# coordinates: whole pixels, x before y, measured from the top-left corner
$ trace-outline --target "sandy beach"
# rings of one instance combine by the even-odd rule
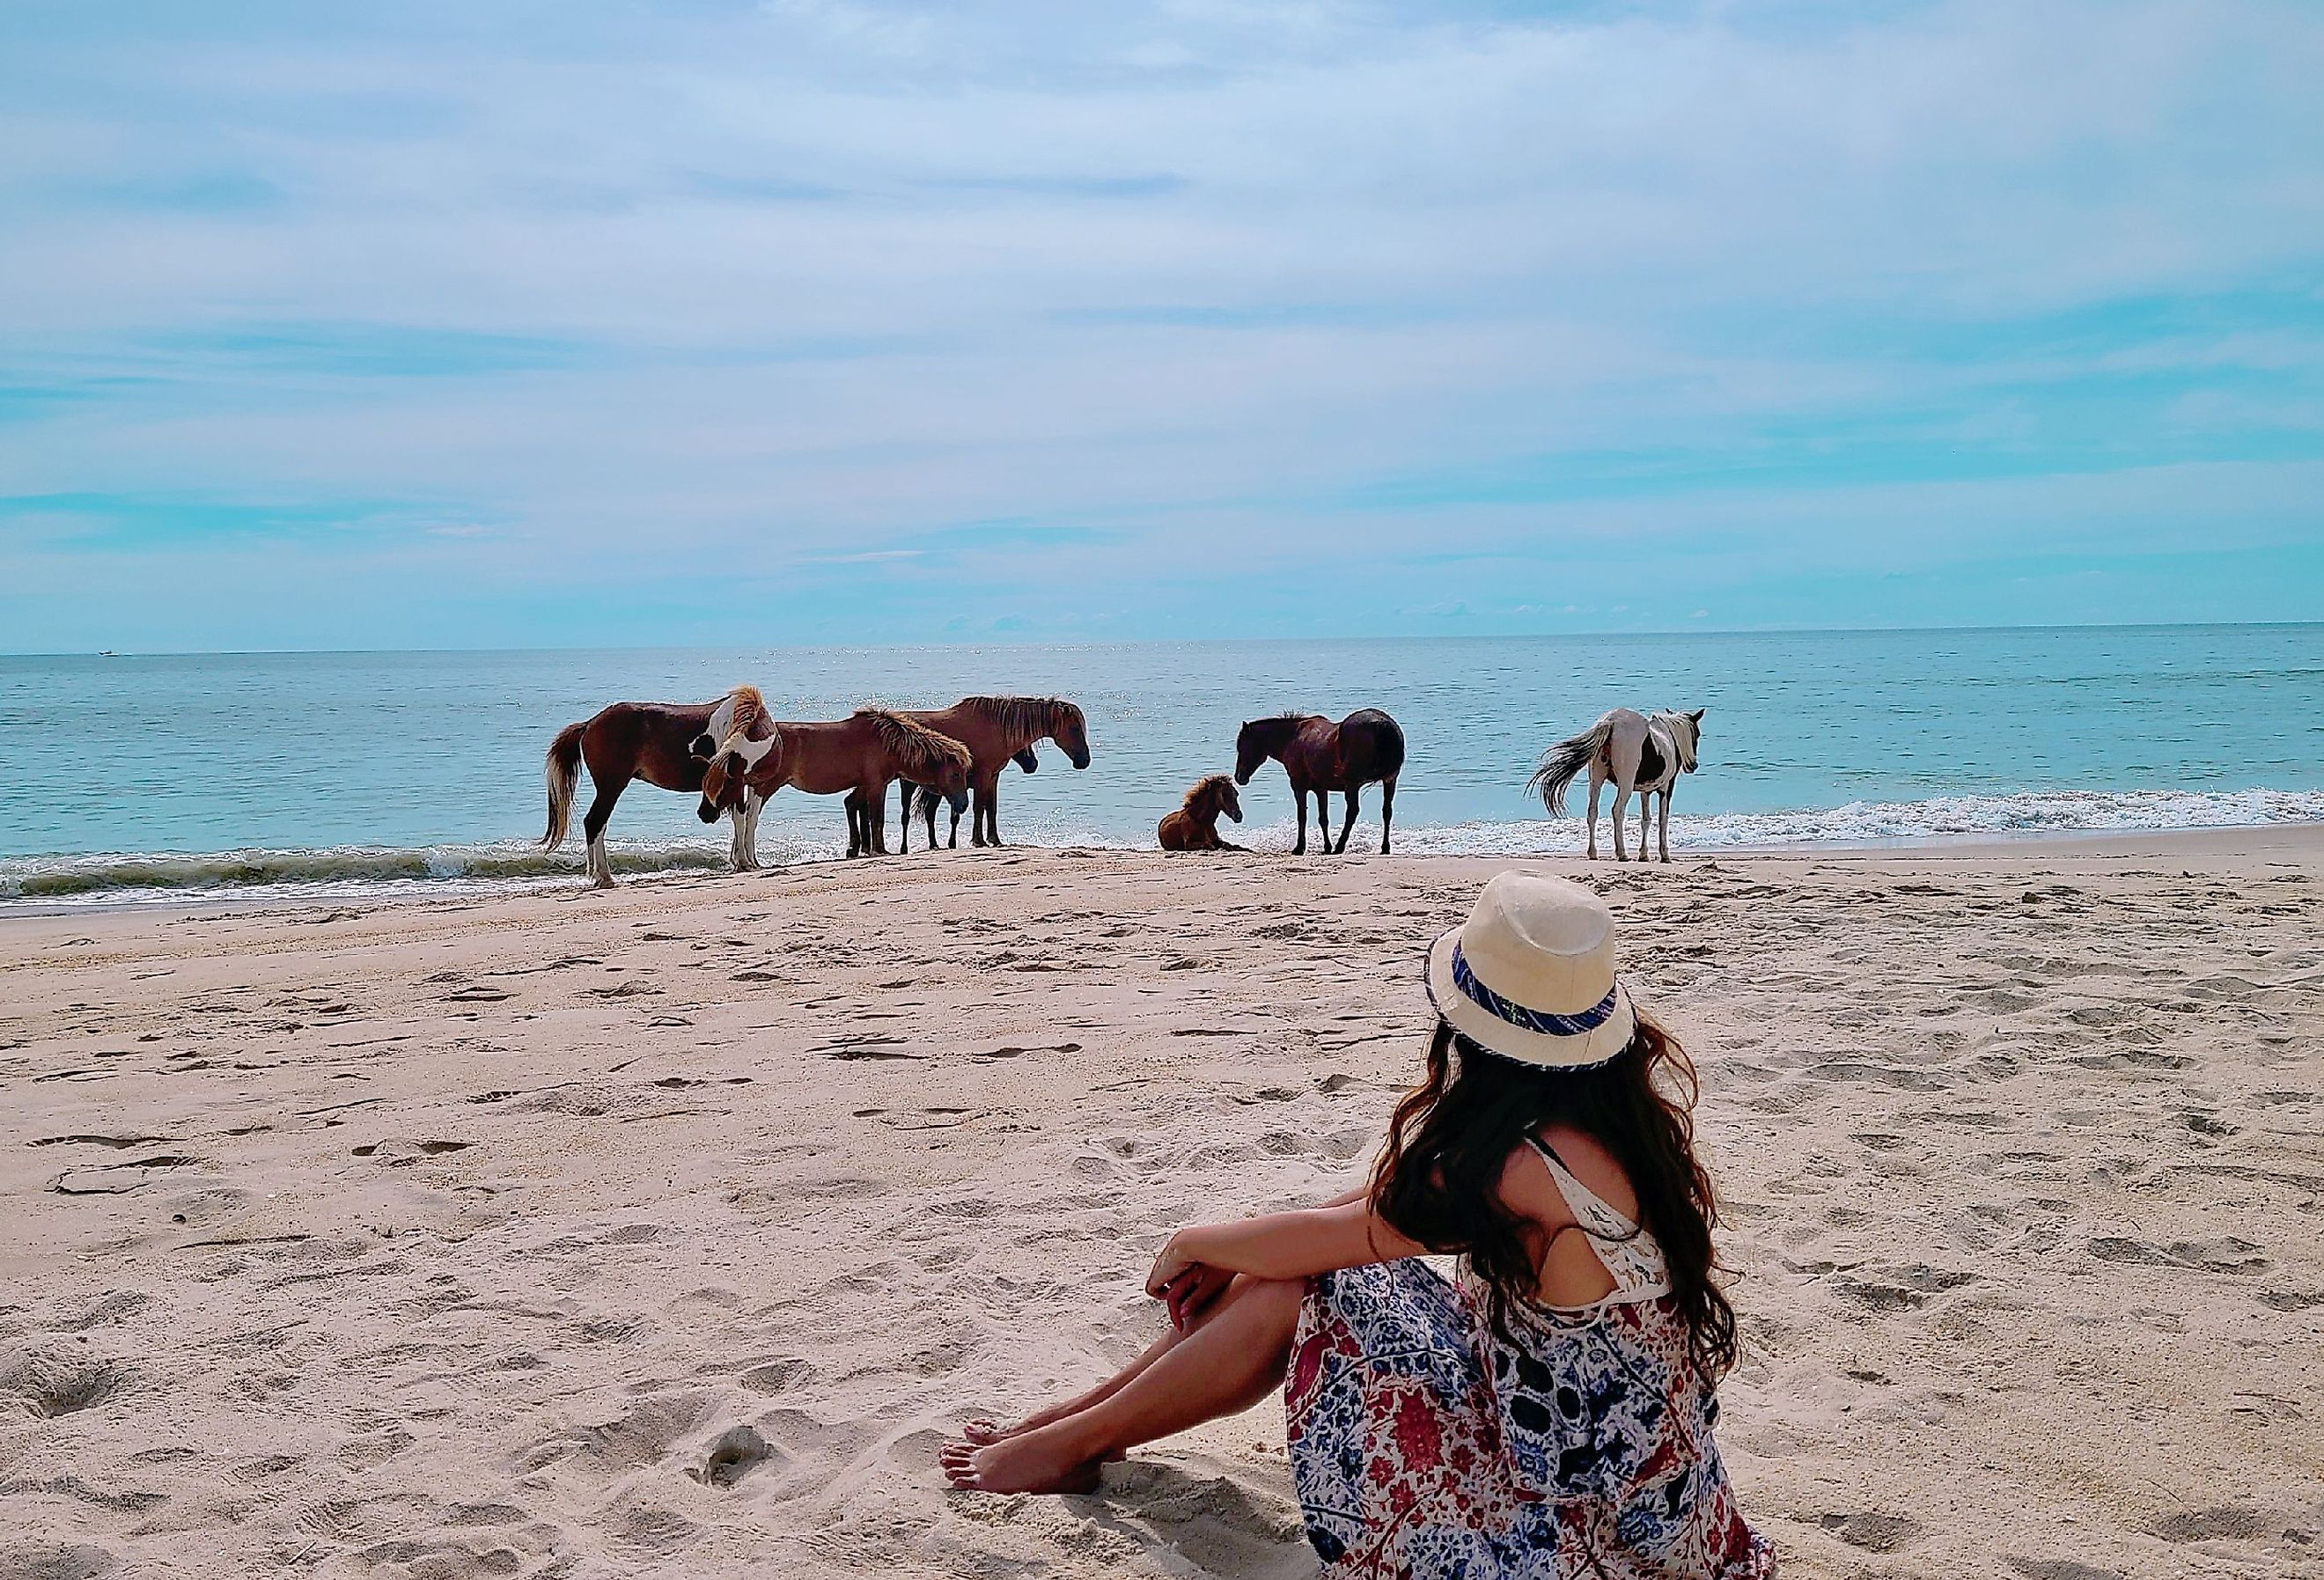
[[[989,1499],[942,1490],[936,1447],[963,1415],[1009,1412],[1119,1364],[1158,1327],[1139,1280],[1171,1226],[1323,1197],[1353,1179],[1416,1059],[1426,1017],[1416,959],[1500,862],[1368,856],[1303,861],[1010,849],[640,882],[611,894],[16,917],[1,922],[0,1575],[1309,1575],[1275,1405],[1141,1453],[1092,1497]],[[1650,869],[1545,860],[1609,894],[1637,990],[1695,1049],[1747,1358],[1724,1388],[1721,1439],[1745,1508],[1797,1576],[2324,1576],[2324,831],[2300,829],[2059,844],[1687,858]]]

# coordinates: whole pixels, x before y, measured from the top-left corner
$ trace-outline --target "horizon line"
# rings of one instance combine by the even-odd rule
[[[184,648],[21,651],[0,650],[0,660],[82,658],[337,656],[412,654],[723,651],[739,648],[779,651],[1015,647],[1083,648],[1205,644],[1500,641],[1580,641],[1610,637],[1630,640],[1722,636],[1921,634],[2115,631],[2296,629],[2324,626],[2324,619],[2311,620],[2154,622],[2139,621],[2037,624],[1834,626],[1781,625],[1546,632],[1490,632],[1405,634],[1323,634],[1296,636],[1236,636],[1042,639],[1001,634],[983,641],[818,642],[706,642],[337,648],[307,647],[225,649]]]

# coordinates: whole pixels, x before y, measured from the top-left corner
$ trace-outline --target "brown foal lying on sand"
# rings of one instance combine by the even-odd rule
[[[1157,828],[1160,847],[1167,851],[1210,851],[1243,849],[1221,838],[1215,826],[1222,812],[1238,823],[1243,819],[1234,780],[1225,773],[1214,773],[1197,781],[1185,795],[1182,807],[1163,818]]]

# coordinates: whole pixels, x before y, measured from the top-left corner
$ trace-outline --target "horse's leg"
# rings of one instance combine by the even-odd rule
[[[985,833],[989,812],[995,791],[994,779],[980,774],[971,783],[971,798],[972,846],[982,848],[987,844]]]
[[[1670,814],[1671,789],[1674,787],[1667,788],[1662,792],[1658,827],[1660,858],[1663,864],[1668,864],[1671,861],[1668,841],[1668,828]]]
[[[1611,816],[1616,862],[1620,864],[1628,861],[1626,844],[1626,822],[1628,801],[1632,792],[1628,784],[1616,781]]]
[[[1360,786],[1351,782],[1343,787],[1344,819],[1336,847],[1338,853],[1344,854],[1352,827],[1358,815]]]
[[[885,843],[886,815],[885,801],[887,784],[881,781],[873,789],[867,789],[866,801],[870,813],[869,841],[872,855],[882,855],[889,854]]]
[[[1587,820],[1587,838],[1586,859],[1593,861],[1599,859],[1599,852],[1596,843],[1596,823],[1599,816],[1600,792],[1604,781],[1594,762],[1591,769]]]
[[[915,785],[909,780],[899,780],[898,783],[900,790],[899,809],[899,854],[908,854],[908,834],[911,818],[911,806]],[[933,846],[932,834],[928,844]],[[884,791],[882,800],[884,808]]]
[[[586,868],[595,887],[607,890],[615,887],[604,839],[605,830],[615,805],[628,782],[627,778],[609,781],[592,771],[594,792],[592,803],[585,816],[584,827],[586,839]]]
[[[1305,786],[1295,782],[1293,786],[1296,813],[1296,838],[1292,855],[1305,855],[1306,840],[1307,802],[1307,791]]]
[[[1651,859],[1652,853],[1650,835],[1655,792],[1650,790],[1640,792],[1639,802],[1640,822],[1638,836],[1639,864],[1644,864]]]
[[[1382,816],[1383,825],[1380,852],[1383,855],[1389,854],[1390,843],[1390,829],[1392,823],[1392,808],[1397,780],[1394,774],[1382,781]]]
[[[744,807],[737,806],[730,810],[729,817],[732,827],[732,840],[731,861],[733,870],[738,873],[749,870],[748,852],[746,844],[747,815]]]

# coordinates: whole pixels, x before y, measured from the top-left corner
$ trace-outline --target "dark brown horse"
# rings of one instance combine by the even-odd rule
[[[1217,831],[1217,818],[1222,814],[1239,823],[1243,819],[1235,781],[1226,773],[1214,773],[1197,781],[1185,795],[1181,808],[1164,818],[1157,827],[1157,841],[1164,851],[1201,851],[1240,850],[1243,848],[1222,840]]]
[[[845,719],[826,723],[779,723],[766,719],[729,735],[704,769],[698,814],[706,823],[750,805],[753,796],[761,803],[787,785],[814,795],[846,794],[850,827],[850,854],[885,854],[885,796],[890,784],[903,777],[948,794],[966,788],[972,762],[968,749],[959,742],[885,709],[861,709]]]
[[[1394,793],[1406,752],[1402,728],[1383,711],[1360,709],[1336,724],[1323,716],[1292,713],[1245,722],[1238,735],[1235,781],[1247,785],[1262,762],[1271,757],[1284,763],[1297,808],[1297,840],[1293,854],[1305,854],[1306,839],[1306,797],[1313,792],[1317,802],[1317,827],[1323,842],[1323,855],[1343,850],[1358,813],[1360,786],[1377,781],[1382,785],[1382,854],[1388,854]],[[1328,791],[1340,789],[1345,799],[1345,819],[1335,848],[1329,829]]]
[[[964,744],[971,755],[970,788],[973,799],[972,841],[974,845],[1001,845],[997,819],[997,783],[1001,771],[1010,759],[1047,737],[1065,752],[1076,769],[1086,769],[1091,762],[1084,711],[1071,702],[1048,698],[975,696],[965,698],[949,708],[910,712],[902,716]]]
[[[970,795],[965,789],[942,796],[928,787],[903,780],[901,783],[904,806],[899,853],[908,853],[908,831],[915,816],[926,822],[927,849],[936,848],[936,813],[940,803],[950,808],[948,848],[957,848],[957,825],[971,805]],[[1032,747],[1028,746],[1014,753],[1012,759],[1025,774],[1037,772],[1039,762]]]
[[[587,765],[595,794],[584,819],[588,872],[598,888],[614,885],[604,840],[605,827],[622,793],[634,779],[682,794],[700,790],[705,763],[690,745],[706,734],[716,740],[763,716],[763,704],[756,688],[741,685],[718,701],[698,705],[620,701],[558,733],[547,755],[548,824],[541,845],[554,851],[567,836],[572,802],[581,766]],[[734,861],[738,869],[749,864],[748,825],[755,806],[738,806],[734,813]]]

